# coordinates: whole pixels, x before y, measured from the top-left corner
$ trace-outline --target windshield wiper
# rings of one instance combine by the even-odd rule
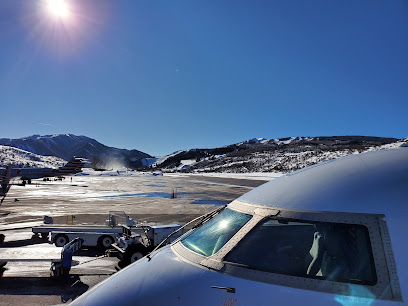
[[[173,232],[169,235],[163,240],[146,256],[149,260],[150,262],[151,258],[151,254],[161,247],[169,238],[192,223],[196,222],[198,219],[198,222],[193,226],[191,230],[193,230],[214,217],[216,215],[222,211],[227,207],[227,205],[223,205],[217,209],[206,214],[198,217],[190,221],[178,229]]]
[[[216,215],[225,209],[227,205],[225,205],[211,212],[199,217],[195,219],[194,219],[183,226],[184,227],[198,219],[202,219],[199,221],[191,228],[194,229],[200,226],[211,219]]]

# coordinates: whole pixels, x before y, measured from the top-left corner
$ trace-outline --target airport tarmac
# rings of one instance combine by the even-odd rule
[[[136,221],[154,224],[178,223],[183,224],[198,216],[208,212],[218,206],[226,204],[252,189],[260,185],[266,181],[199,176],[188,176],[166,175],[162,176],[125,174],[124,176],[116,175],[87,175],[68,177],[62,181],[53,181],[33,180],[32,184],[24,186],[12,186],[0,209],[0,234],[6,235],[5,241],[0,247],[0,255],[1,249],[22,252],[29,258],[35,259],[40,257],[55,256],[56,247],[37,237],[32,237],[31,227],[42,224],[44,215],[53,217],[55,223],[65,224],[68,219],[68,224],[105,224],[109,211],[124,211]],[[0,272],[0,305],[11,305],[32,304],[51,305],[68,303],[118,270],[118,259],[113,257],[96,259],[96,257],[105,254],[103,250],[90,248],[78,251],[73,258],[74,265],[71,270],[69,279],[55,281],[50,276],[50,262],[9,262]]]

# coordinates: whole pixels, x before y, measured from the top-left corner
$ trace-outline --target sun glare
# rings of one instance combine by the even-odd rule
[[[48,9],[51,14],[57,17],[61,18],[65,18],[69,16],[69,8],[67,2],[64,0],[48,0]]]
[[[87,46],[93,35],[101,32],[101,28],[104,27],[108,11],[108,5],[101,5],[95,6],[94,4],[99,1],[71,0],[33,0],[31,5],[32,9],[27,9],[27,15],[20,19],[29,32],[29,38],[54,56],[63,57],[71,56],[75,54],[78,55],[80,51]],[[100,1],[101,2],[106,3],[106,1]]]

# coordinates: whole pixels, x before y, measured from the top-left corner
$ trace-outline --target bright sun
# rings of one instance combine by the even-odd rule
[[[68,17],[69,15],[69,8],[66,1],[64,0],[48,0],[48,9],[50,12],[52,14],[57,17],[62,18]]]

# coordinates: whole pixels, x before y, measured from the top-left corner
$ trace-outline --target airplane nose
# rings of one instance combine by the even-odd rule
[[[170,247],[165,247],[154,254],[150,260],[146,257],[127,267],[96,286],[71,303],[73,305],[113,305],[117,304],[124,305],[165,305],[178,304],[186,294],[186,290],[189,284],[195,283],[200,279],[206,278],[205,274],[206,270],[186,263],[181,260],[171,251]]]

